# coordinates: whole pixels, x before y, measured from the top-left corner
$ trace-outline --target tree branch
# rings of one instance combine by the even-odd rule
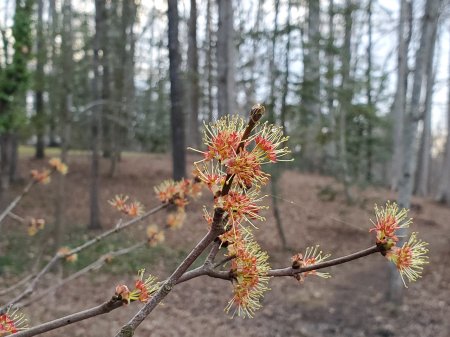
[[[43,268],[33,279],[25,290],[6,304],[0,307],[0,312],[4,311],[10,306],[26,298],[32,294],[36,286],[40,280],[59,260],[71,255],[78,253],[87,248],[107,237],[111,235],[119,232],[142,220],[164,208],[168,205],[167,204],[163,204],[154,208],[140,216],[132,219],[122,224],[121,221],[113,228],[104,232],[90,240],[71,250],[66,254],[60,254],[56,253],[52,258]]]
[[[79,312],[45,323],[17,333],[13,334],[14,337],[29,337],[33,336],[65,326],[93,317],[107,313],[124,305],[122,301],[114,297],[112,299],[98,306]]]
[[[166,280],[161,288],[152,298],[135,316],[142,315],[138,318],[144,320],[146,316],[144,309],[148,306],[150,307],[147,316],[171,290],[173,285],[188,281],[197,277],[206,276],[230,281],[231,277],[229,271],[216,271],[206,260],[202,266],[183,273],[176,281],[173,281],[173,275],[180,272],[180,266],[185,265],[189,257],[190,262],[193,258],[193,253],[196,249],[199,256],[198,250],[203,246],[206,245],[203,250],[207,247],[206,242],[210,238],[215,236],[210,230],[207,235],[202,239],[188,256],[172,275]],[[76,322],[107,313],[122,306],[122,302],[113,297],[110,301],[106,302],[99,306],[77,313],[72,314],[37,326],[15,334],[12,336],[19,337],[29,337],[59,328]],[[297,269],[291,267],[279,269],[274,269],[268,272],[269,276],[276,277],[291,276],[309,271],[321,269],[341,264],[370,255],[375,253],[382,252],[382,247],[374,246],[349,255],[321,263]],[[132,336],[135,329],[132,324],[134,317],[130,322],[121,329],[117,336]],[[215,249],[213,245],[211,252]],[[140,324],[141,320],[136,326]]]
[[[268,276],[274,277],[289,276],[295,276],[293,275],[315,270],[317,270],[341,264],[367,256],[375,253],[382,252],[382,247],[374,246],[369,248],[341,257],[320,263],[296,269],[291,267],[279,269],[274,269],[268,272]]]
[[[148,241],[143,241],[132,246],[103,254],[102,256],[92,263],[81,269],[73,274],[62,280],[54,286],[47,288],[40,292],[35,296],[22,303],[19,303],[14,307],[19,308],[25,307],[33,303],[35,303],[43,299],[45,299],[45,295],[54,291],[64,285],[93,270],[97,270],[107,263],[107,260],[110,258],[117,257],[128,253],[139,248],[144,246]]]
[[[135,330],[142,322],[154,309],[170,292],[177,283],[180,278],[192,264],[210,244],[219,235],[223,232],[223,228],[220,226],[221,222],[221,215],[219,224],[213,225],[210,230],[199,242],[172,274],[164,283],[160,289],[155,294],[147,304],[139,310],[139,311],[127,324],[123,326],[118,334],[116,334],[116,337],[128,337],[133,335]]]

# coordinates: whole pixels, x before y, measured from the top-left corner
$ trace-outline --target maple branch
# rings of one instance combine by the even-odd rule
[[[102,304],[92,308],[69,315],[50,321],[20,332],[14,334],[11,336],[18,337],[29,337],[33,336],[65,326],[90,318],[108,313],[111,311],[121,307],[123,305],[123,301],[114,296],[108,301]]]

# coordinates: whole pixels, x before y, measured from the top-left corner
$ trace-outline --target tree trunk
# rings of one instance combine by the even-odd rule
[[[308,170],[312,171],[318,168],[319,161],[321,156],[320,152],[321,150],[317,143],[317,137],[320,131],[321,117],[320,92],[321,88],[320,67],[320,1],[314,0],[308,0],[308,7],[307,30],[307,42],[305,47],[305,51],[303,65],[304,72],[303,77],[303,81],[301,90],[302,110],[304,125],[300,126],[305,129],[305,136],[303,144],[302,155],[307,164],[306,166]]]
[[[43,100],[44,82],[44,64],[46,61],[46,57],[44,36],[43,27],[43,0],[38,0],[38,13],[36,33],[37,42],[36,45],[36,60],[35,83],[35,98],[36,100],[35,105],[36,113],[35,117],[36,137],[35,157],[42,160],[45,156],[45,146],[44,142],[45,124],[44,99]]]
[[[435,30],[439,17],[439,11],[443,0],[426,0],[425,11],[422,21],[422,26],[420,43],[415,55],[415,66],[411,98],[408,107],[403,137],[403,153],[402,174],[399,184],[398,203],[400,208],[409,208],[413,189],[413,182],[416,160],[416,140],[418,123],[421,118],[420,99],[424,73],[427,62],[427,58],[431,57],[431,50],[432,40],[436,38]],[[391,268],[390,287],[388,297],[394,301],[400,301],[402,297],[403,285],[400,277],[397,271]],[[404,237],[407,233],[399,233]]]
[[[213,121],[213,112],[214,108],[213,99],[213,51],[214,47],[213,38],[213,31],[211,25],[211,2],[214,0],[207,0],[206,26],[207,34],[206,56],[207,78],[207,87],[208,117],[208,121],[211,122]]]
[[[429,177],[431,158],[432,136],[432,132],[431,128],[433,91],[435,82],[434,61],[435,48],[437,36],[437,24],[433,27],[433,31],[431,35],[430,47],[426,62],[426,74],[425,72],[426,83],[425,102],[423,114],[423,127],[421,139],[416,173],[415,193],[420,196],[428,196]]]
[[[330,166],[326,168],[330,172],[335,172],[334,167],[338,155],[337,146],[337,118],[335,108],[335,58],[336,54],[334,30],[334,21],[335,13],[334,0],[330,0],[328,10],[328,34],[326,50],[326,63],[327,67],[326,76],[326,99],[329,121],[331,135],[327,149],[327,156],[330,160]]]
[[[60,158],[62,162],[67,163],[70,140],[71,117],[73,82],[72,73],[73,75],[73,56],[72,43],[73,39],[72,24],[72,11],[71,0],[64,0],[62,10],[62,43],[61,47],[62,71],[62,95],[60,115],[60,134],[61,142],[60,146],[61,150]],[[63,175],[57,175],[57,186],[55,214],[55,250],[63,246],[64,236],[65,219],[64,215],[66,190],[66,177]]]
[[[274,16],[273,29],[271,43],[271,54],[269,62],[269,79],[270,91],[269,95],[268,116],[268,123],[275,123],[275,108],[276,98],[275,91],[277,76],[277,71],[275,62],[276,50],[276,42],[278,34],[278,18],[280,2],[279,0],[275,0],[275,11]]]
[[[48,80],[48,86],[49,102],[48,107],[49,116],[48,120],[49,132],[49,140],[48,147],[54,147],[58,146],[57,137],[57,126],[58,104],[58,90],[59,78],[57,75],[58,64],[57,46],[52,42],[55,41],[58,31],[58,14],[56,8],[56,0],[49,0],[49,9],[48,16],[50,20],[48,29],[49,33],[50,56],[51,70],[47,76]]]
[[[219,19],[217,37],[217,65],[218,87],[218,113],[219,117],[228,114],[232,114],[236,113],[235,108],[235,94],[234,90],[235,86],[234,71],[235,66],[234,59],[235,50],[234,41],[233,14],[233,0],[218,0],[218,13]]]
[[[401,166],[403,154],[403,146],[402,142],[403,136],[403,127],[405,120],[406,98],[408,83],[408,64],[407,60],[408,56],[408,51],[412,33],[412,4],[407,0],[401,0],[400,17],[399,23],[398,38],[397,77],[396,91],[394,100],[391,111],[393,128],[393,149],[391,163],[391,189],[397,190],[401,172]]]
[[[438,191],[436,195],[436,200],[439,202],[450,204],[450,54],[449,52],[448,65],[447,94],[447,130],[445,150],[442,169],[438,187]]]
[[[171,106],[171,127],[173,170],[173,178],[176,180],[183,178],[186,174],[185,130],[184,125],[183,102],[183,91],[180,73],[181,59],[179,50],[178,29],[178,22],[179,20],[177,2],[176,0],[168,0],[168,21],[169,27],[168,31],[169,51],[169,60],[170,64],[169,68],[171,88],[170,92]]]
[[[351,108],[352,104],[353,90],[350,75],[351,47],[351,41],[353,18],[352,20],[353,8],[353,0],[346,0],[346,4],[344,12],[345,31],[344,36],[344,43],[341,49],[341,60],[342,58],[341,75],[342,79],[341,86],[339,93],[340,108],[339,123],[339,156],[341,168],[341,178],[343,182],[346,198],[349,203],[353,201],[353,198],[351,190],[351,178],[349,172],[347,158],[346,120],[347,114]]]
[[[283,81],[283,87],[281,101],[281,109],[280,122],[283,129],[284,134],[286,134],[286,126],[287,104],[287,98],[289,90],[290,63],[290,58],[289,58],[291,46],[291,17],[292,1],[288,0],[288,11],[286,25],[287,25],[287,29],[285,61],[285,69]]]
[[[91,123],[91,148],[92,152],[91,169],[90,194],[90,217],[88,229],[92,230],[101,229],[99,202],[99,183],[100,137],[102,106],[98,105],[92,112]],[[94,53],[93,54],[93,68],[94,76],[92,82],[92,91],[94,100],[100,100],[101,97],[100,88],[99,89],[101,79],[100,68],[102,62],[100,58],[101,42],[105,34],[105,0],[95,0],[95,32],[93,44]]]
[[[366,168],[366,181],[370,183],[372,180],[372,157],[373,153],[372,128],[372,120],[375,115],[376,111],[373,101],[372,96],[372,44],[372,0],[369,0],[367,9],[368,21],[368,34],[367,57],[367,62],[366,77],[367,89],[366,87],[367,95],[367,106],[369,114],[367,121],[366,154],[367,167]]]
[[[187,87],[188,91],[187,93],[188,109],[187,117],[188,125],[188,145],[193,147],[198,148],[200,144],[199,121],[198,122],[199,114],[199,97],[200,93],[199,86],[198,61],[197,34],[197,9],[196,0],[190,0],[190,15],[188,23],[188,35],[187,70],[188,83]]]

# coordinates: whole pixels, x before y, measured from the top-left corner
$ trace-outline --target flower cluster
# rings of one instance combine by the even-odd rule
[[[241,226],[245,223],[252,223],[252,220],[265,220],[259,213],[261,209],[266,208],[258,203],[264,198],[260,196],[262,186],[268,182],[269,175],[261,169],[264,164],[277,162],[282,157],[289,153],[288,149],[281,145],[287,141],[288,137],[284,137],[281,128],[267,123],[259,124],[252,118],[250,122],[245,124],[243,117],[237,116],[224,116],[213,124],[206,125],[203,140],[207,147],[205,151],[195,150],[203,155],[203,159],[194,164],[194,173],[208,188],[214,194],[214,208],[224,210],[224,218],[228,220],[225,227],[235,233],[240,232],[235,227]],[[251,110],[262,114],[264,110],[263,106],[257,105]],[[249,135],[248,130],[250,123],[253,123],[253,133]],[[205,217],[210,224],[212,217],[206,212]],[[222,192],[226,187],[226,193]]]
[[[412,223],[412,219],[407,218],[408,210],[404,209],[400,210],[396,203],[392,203],[388,201],[385,207],[381,207],[375,206],[376,222],[372,222],[374,226],[369,232],[376,231],[376,244],[382,248],[382,252],[390,262],[394,263],[399,272],[403,282],[406,288],[405,275],[409,282],[415,281],[422,276],[423,265],[428,264],[428,258],[426,255],[428,252],[427,243],[417,239],[417,233],[412,233],[407,242],[400,247],[396,245],[399,241],[398,230],[406,228]]]
[[[161,183],[159,186],[155,187],[155,192],[160,201],[164,203],[173,205],[175,209],[170,211],[167,217],[166,222],[167,227],[173,229],[180,228],[183,224],[186,217],[185,207],[189,204],[189,197],[194,199],[200,196],[202,187],[198,179],[195,178],[191,180],[183,179],[177,182],[173,180],[167,180]]]
[[[71,250],[69,247],[64,246],[59,249],[57,253],[59,256],[64,257],[67,262],[72,262],[70,263],[76,262],[78,258],[77,254],[70,254]]]
[[[30,171],[31,178],[36,182],[39,183],[43,184],[47,184],[49,183],[51,179],[50,177],[53,172],[56,171],[63,175],[67,174],[68,170],[68,166],[64,163],[58,158],[51,158],[48,163],[50,168],[51,169],[45,168],[41,170],[37,170],[35,169]]]
[[[7,336],[28,328],[27,320],[23,313],[18,312],[17,308],[12,311],[10,307],[6,312],[0,314],[0,337]]]
[[[37,219],[33,217],[30,217],[27,222],[28,222],[28,235],[30,236],[34,236],[39,230],[43,230],[45,226],[45,220],[39,218]]]
[[[242,239],[237,241],[232,244],[227,246],[229,256],[235,256],[231,263],[231,269],[230,273],[233,278],[233,297],[229,302],[225,309],[228,314],[233,307],[232,316],[236,315],[246,317],[253,317],[255,311],[261,307],[260,300],[265,292],[269,290],[268,286],[269,277],[267,273],[270,269],[268,262],[268,256],[266,252],[261,251],[259,244],[255,241],[249,232]]]
[[[320,250],[320,246],[318,245],[312,247],[307,247],[304,255],[299,253],[291,257],[292,263],[292,268],[295,269],[305,268],[306,267],[315,265],[319,263],[323,262],[331,256],[331,254],[325,254]],[[324,272],[319,272],[315,270],[310,270],[305,272],[295,274],[295,278],[300,282],[303,282],[305,277],[309,275],[315,275],[324,278],[329,278],[332,276],[328,273]]]
[[[68,166],[64,163],[58,158],[51,158],[49,162],[50,167],[59,172],[60,174],[65,175],[67,174],[68,170]]]
[[[415,281],[422,276],[421,275],[423,269],[423,265],[428,264],[428,258],[426,255],[429,250],[425,247],[429,244],[417,238],[417,233],[413,232],[407,242],[401,247],[394,247],[389,251],[387,252],[386,256],[389,261],[393,262],[399,271],[401,277],[405,287],[407,287],[404,276],[411,282]]]
[[[164,231],[157,229],[159,228],[155,225],[149,225],[146,232],[147,236],[148,244],[152,247],[156,246],[156,245],[165,240],[165,236]]]
[[[226,308],[227,313],[234,307],[233,315],[252,317],[254,313],[260,306],[260,299],[267,289],[269,266],[267,262],[268,256],[261,249],[254,239],[248,224],[256,228],[254,220],[264,221],[261,210],[268,207],[262,205],[261,187],[268,182],[270,175],[263,171],[263,165],[277,162],[282,157],[289,153],[288,148],[281,146],[289,139],[283,136],[282,129],[276,126],[258,122],[264,111],[264,106],[257,105],[252,108],[250,119],[247,124],[240,116],[226,116],[211,124],[205,125],[203,140],[206,146],[206,151],[194,150],[202,154],[203,158],[194,164],[194,174],[198,180],[202,181],[212,193],[214,198],[214,210],[211,214],[204,207],[204,217],[209,226],[213,226],[214,219],[219,219],[224,227],[224,233],[219,236],[222,245],[228,247],[228,256],[233,256],[230,273],[233,277],[233,297],[229,302]]]
[[[145,279],[144,278],[145,269],[138,270],[138,277],[135,282],[135,286],[133,290],[130,291],[126,285],[117,285],[115,291],[115,295],[121,299],[124,304],[128,304],[134,301],[139,301],[145,303],[149,300],[154,293],[160,288],[160,284],[156,281],[157,279],[150,275]]]
[[[127,203],[129,197],[125,195],[114,195],[116,196],[112,199],[108,201],[110,205],[123,213],[132,217],[136,217],[142,215],[144,212],[144,208],[142,204],[138,201],[135,200],[135,201]]]
[[[388,201],[385,207],[379,207],[375,205],[376,222],[372,221],[374,227],[369,230],[370,232],[375,231],[376,233],[376,241],[377,245],[383,245],[388,250],[398,242],[397,231],[402,228],[408,228],[413,219],[407,218],[408,210],[404,209],[400,210],[397,204]]]
[[[49,169],[37,170],[36,171],[35,169],[30,171],[31,178],[37,183],[46,184],[50,183],[50,176],[51,172]]]

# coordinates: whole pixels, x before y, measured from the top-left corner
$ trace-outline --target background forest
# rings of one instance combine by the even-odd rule
[[[0,0],[0,204],[4,209],[22,189],[29,170],[58,155],[69,164],[69,175],[56,177],[49,192],[40,186],[18,210],[26,215],[33,212],[46,219],[48,231],[31,239],[17,229],[13,215],[0,225],[0,279],[9,285],[46,259],[57,248],[114,225],[114,216],[106,202],[116,193],[134,194],[145,201],[162,178],[191,176],[190,164],[200,156],[187,147],[202,148],[202,126],[232,112],[246,116],[255,102],[266,105],[265,120],[283,126],[294,160],[271,170],[273,180],[268,190],[273,208],[266,214],[277,234],[263,236],[262,241],[281,252],[296,245],[298,240],[312,241],[323,236],[321,226],[334,232],[323,241],[333,248],[344,238],[360,239],[362,223],[376,201],[396,200],[401,207],[411,208],[436,251],[435,260],[445,262],[428,277],[433,280],[412,300],[404,300],[398,278],[387,272],[371,279],[369,270],[362,270],[356,292],[367,282],[369,291],[361,298],[379,305],[385,295],[397,304],[384,308],[389,312],[371,316],[366,324],[359,325],[364,316],[357,304],[346,307],[345,293],[339,296],[323,295],[328,286],[321,280],[318,289],[306,285],[304,297],[288,301],[285,318],[274,318],[276,307],[268,308],[257,323],[233,324],[231,328],[238,335],[249,329],[257,336],[323,335],[344,334],[351,336],[446,336],[449,327],[444,318],[449,303],[445,296],[421,309],[412,309],[439,290],[449,292],[450,286],[443,268],[449,257],[447,220],[450,215],[450,59],[449,4],[447,0],[180,0],[111,0]],[[148,259],[134,255],[127,261],[108,268],[115,278],[146,264],[162,271],[161,255],[171,268],[189,244],[176,235],[191,236],[190,232],[168,235],[176,244],[170,248],[152,248]],[[70,298],[56,313],[84,303],[76,298],[76,289],[96,287],[107,278],[100,273],[67,291]],[[164,336],[165,331],[159,324],[170,313],[174,322],[184,318],[194,326],[191,315],[178,312],[171,307],[147,327]],[[295,326],[298,316],[287,315],[300,305],[312,305],[312,310],[299,314],[306,324],[291,331],[286,326]],[[90,256],[55,271],[59,278],[87,264]],[[124,243],[113,240],[88,254],[104,253]],[[352,278],[350,268],[330,292],[341,290]],[[36,321],[48,319],[50,312],[35,309]],[[31,250],[22,256],[11,254],[26,243]],[[219,322],[217,335],[227,335],[227,323]],[[192,211],[190,223],[201,222],[201,215]],[[98,321],[106,333],[117,330],[118,323],[110,328]],[[403,318],[399,331],[393,328],[397,316]],[[276,328],[266,326],[263,319],[274,319]],[[274,294],[272,299],[279,306],[286,304]],[[276,294],[285,292],[281,286],[274,286]],[[126,240],[133,241],[139,235],[133,232]],[[391,280],[378,289],[384,276]],[[372,326],[387,318],[382,328]],[[180,294],[177,304],[188,301]],[[80,332],[92,331],[87,323]],[[187,335],[196,336],[195,327]],[[200,233],[201,225],[192,232]]]

